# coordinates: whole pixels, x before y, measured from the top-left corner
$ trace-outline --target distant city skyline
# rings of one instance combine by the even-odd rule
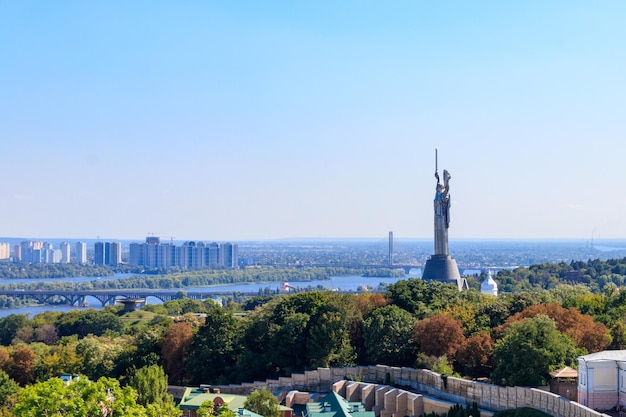
[[[0,237],[141,240],[152,233],[166,239],[232,241],[310,238],[376,238],[393,231],[395,238],[433,238],[434,148],[439,149],[439,168],[452,174],[450,239],[595,239],[626,238],[626,194],[621,191],[626,174],[626,120],[623,116],[626,79],[623,75],[626,3],[614,1],[495,2],[367,2],[348,0],[298,3],[280,1],[221,3],[122,2],[90,3],[1,2],[0,8],[0,53],[4,58],[0,70],[0,170],[3,220],[0,224]]]

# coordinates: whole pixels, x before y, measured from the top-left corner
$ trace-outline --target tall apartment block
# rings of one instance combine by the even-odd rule
[[[221,266],[222,265],[229,268],[234,268],[238,266],[238,245],[230,243],[224,243],[220,245],[220,249],[219,253]]]
[[[71,245],[67,242],[62,242],[59,246],[59,248],[61,255],[60,263],[70,263],[71,249]]]
[[[75,247],[75,251],[76,253],[75,258],[75,262],[79,264],[83,264],[87,263],[87,244],[84,242],[76,242]]]
[[[164,268],[175,266],[186,268],[202,268],[219,267],[236,268],[238,265],[238,245],[230,243],[218,243],[214,242],[210,243],[188,241],[177,247],[171,243],[161,243],[158,237],[151,236],[146,238],[146,243],[130,243],[130,257],[129,261],[130,265],[137,266],[157,267]]]
[[[65,262],[64,257],[63,246],[59,249],[55,249],[51,242],[39,242],[27,240],[13,247],[13,262],[28,262],[36,264],[47,264]],[[69,253],[66,252],[67,259],[69,260]]]
[[[43,248],[43,242],[35,241],[24,241],[20,243],[21,259],[24,262],[41,263],[42,259],[41,256]]]
[[[10,260],[11,256],[11,248],[9,243],[0,243],[0,261],[6,261]]]
[[[22,260],[22,249],[21,245],[17,244],[18,245],[14,245],[13,252],[13,258],[14,262],[21,262]]]
[[[121,243],[117,242],[96,242],[94,246],[94,264],[99,265],[105,265],[116,266],[120,264],[122,259],[121,254]]]
[[[37,263],[69,263],[71,256],[71,244],[67,242],[60,243],[59,248],[55,248],[53,244],[49,242],[31,241],[23,241],[18,244],[13,246],[12,255],[6,258],[14,262]],[[9,245],[4,243],[0,243],[0,260],[4,260],[2,249],[5,248],[11,249]]]

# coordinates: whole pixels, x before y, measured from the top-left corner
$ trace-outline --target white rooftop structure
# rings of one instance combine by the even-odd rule
[[[491,270],[488,270],[488,275],[481,285],[481,293],[490,294],[496,296],[498,295],[498,289],[497,284],[493,278],[492,275]]]
[[[577,358],[579,362],[585,362],[608,361],[626,361],[626,350],[606,350],[604,351],[598,352],[582,356]]]

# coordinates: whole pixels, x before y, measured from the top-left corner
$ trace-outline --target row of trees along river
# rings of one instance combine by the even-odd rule
[[[117,267],[69,264],[42,264],[0,263],[0,279],[27,279],[38,278],[109,277],[117,273],[136,275],[147,280],[134,282],[149,285],[165,276],[178,286],[207,285],[241,282],[267,282],[287,280],[298,281],[318,280],[330,277],[360,274],[366,276],[399,276],[403,271],[378,267],[354,269],[337,267],[288,267],[284,268],[266,267],[245,268],[240,270],[224,269],[183,270],[179,268],[152,268],[123,266]],[[547,287],[559,282],[575,280],[588,285],[602,286],[610,281],[621,286],[626,275],[626,258],[619,259],[578,261],[534,264],[527,268],[521,267],[511,270],[505,269],[498,271],[498,278],[507,291],[519,290],[539,285]],[[514,285],[512,281],[521,282],[524,288]]]
[[[163,270],[159,269],[149,270],[126,267],[115,269],[103,266],[47,264],[6,264],[0,264],[0,286],[3,279],[10,279],[11,284],[5,284],[4,288],[45,289],[109,289],[124,288],[167,289],[242,283],[276,282],[287,281],[303,282],[328,279],[332,277],[342,276],[397,277],[403,275],[403,271],[383,268],[362,269],[305,267],[299,268],[283,268],[265,267],[261,268],[184,270],[175,269]],[[609,260],[573,261],[569,263],[544,263],[508,270],[504,269],[497,272],[496,279],[501,292],[516,292],[538,288],[549,289],[563,283],[580,283],[589,287],[593,292],[603,291],[606,285],[623,286],[626,278],[626,258]],[[478,288],[485,275],[467,277],[471,287]],[[125,273],[124,279],[96,279],[100,277],[110,277],[117,273]],[[70,277],[92,277],[95,279],[71,283]],[[32,278],[58,278],[52,282],[33,282]]]

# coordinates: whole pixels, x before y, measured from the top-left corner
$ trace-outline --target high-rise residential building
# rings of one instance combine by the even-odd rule
[[[45,250],[41,249],[31,249],[30,254],[30,262],[35,264],[39,263],[43,263],[43,261],[45,254]]]
[[[52,249],[47,252],[49,253],[47,263],[61,263],[63,258],[62,250],[58,249]]]
[[[19,245],[15,245],[13,249],[13,260],[16,262],[41,263],[69,263],[71,250],[70,244],[66,242],[62,242],[59,248],[54,248],[53,244],[49,242],[31,241],[22,241]]]
[[[177,248],[178,257],[179,261],[179,266],[187,268],[197,268],[196,261],[197,263],[197,254],[196,243],[192,241],[188,241],[190,242],[185,242]]]
[[[24,241],[20,243],[21,251],[21,258],[23,262],[41,263],[41,252],[43,248],[43,242],[37,241]]]
[[[75,251],[76,253],[75,258],[75,262],[81,264],[85,264],[87,261],[87,244],[84,242],[76,242],[75,247]]]
[[[38,261],[36,255],[33,259],[33,263],[39,262],[40,263],[55,263],[55,256],[54,252],[55,250],[52,243],[48,242],[44,242],[40,251],[40,256],[39,254]],[[37,253],[33,250],[33,254]],[[60,255],[59,258],[60,260]]]
[[[105,265],[116,266],[120,264],[122,260],[121,253],[121,243],[117,242],[96,242],[94,246],[94,264],[99,265]]]
[[[219,261],[220,246],[218,243],[214,242],[210,244],[209,243],[208,254],[208,261],[206,265],[209,267],[214,267],[219,265]]]
[[[17,244],[13,246],[13,261],[16,262],[21,262],[22,260],[22,249],[21,245]]]
[[[70,263],[71,249],[71,245],[67,242],[63,242],[59,245],[59,249],[61,253],[61,256],[60,263]]]
[[[224,243],[220,245],[220,255],[221,265],[230,268],[234,268],[238,266],[238,245],[231,243]]]
[[[105,265],[106,263],[106,251],[105,242],[96,242],[94,245],[94,264],[97,265]]]
[[[0,243],[0,261],[6,261],[10,260],[11,256],[11,247],[9,243]]]
[[[176,246],[171,243],[162,244],[158,237],[151,236],[146,238],[146,243],[130,243],[130,257],[129,261],[130,265],[164,268],[175,266],[186,268],[201,268],[225,266],[230,268],[234,268],[238,266],[237,244],[225,243],[220,244],[215,242],[210,243],[189,241],[184,243],[180,246]]]
[[[158,237],[147,237],[146,242],[142,244],[136,243],[130,243],[130,256],[129,261],[130,265],[140,266],[146,266],[164,268],[177,265],[176,258],[177,260],[176,246],[169,244],[160,244],[160,241]]]
[[[119,242],[108,242],[109,244],[109,251],[108,265],[116,266],[122,263],[122,258],[121,243]]]

